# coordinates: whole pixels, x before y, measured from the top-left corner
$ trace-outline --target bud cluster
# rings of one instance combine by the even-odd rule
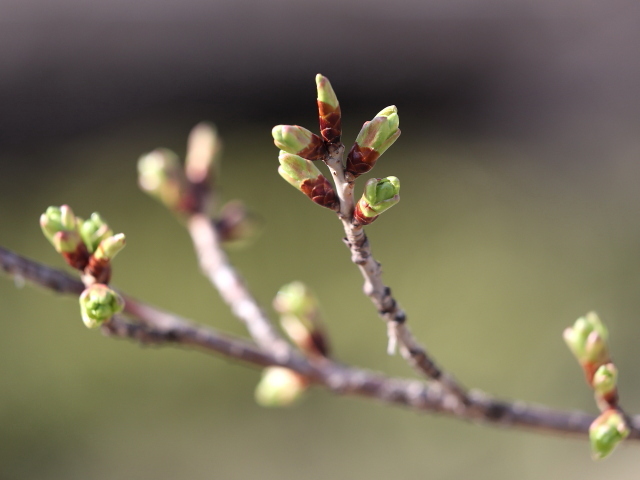
[[[184,166],[177,154],[167,149],[159,148],[141,156],[138,161],[138,182],[141,189],[162,203],[171,211],[179,215],[189,215],[205,211],[211,195],[210,184],[215,181],[219,168],[218,158],[222,143],[215,127],[211,123],[204,122],[195,126],[190,132]],[[231,202],[222,208],[217,217],[212,220],[218,231],[221,240],[228,244],[243,245],[258,232],[257,221],[240,202]]]
[[[110,262],[125,245],[125,237],[122,233],[114,235],[112,230],[98,213],[94,213],[86,220],[76,216],[69,206],[65,205],[59,207],[50,207],[40,216],[40,225],[45,236],[52,244],[57,252],[61,254],[67,263],[74,268],[82,271],[91,278],[91,282],[108,283],[110,275]]]
[[[594,391],[596,402],[602,413],[592,424],[589,431],[593,455],[595,459],[605,458],[629,433],[629,428],[623,415],[619,409],[617,385],[618,373],[616,366],[612,363],[607,342],[608,338],[608,331],[596,312],[591,312],[586,315],[577,319],[573,326],[565,329],[563,336],[566,343],[582,367],[587,381]]]
[[[279,158],[280,164],[279,172],[282,177],[316,203],[336,211],[340,211],[340,201],[329,182],[311,162],[322,160],[333,169],[336,161],[332,156],[338,152],[342,153],[341,134],[341,111],[337,97],[328,79],[318,73],[316,77],[317,99],[320,127],[320,137],[303,127],[287,125],[279,125],[273,128],[272,133],[275,145],[281,150]],[[344,183],[352,186],[354,180],[359,176],[370,171],[374,166],[379,156],[387,150],[400,135],[398,114],[396,106],[390,106],[379,112],[371,121],[365,122],[346,160],[346,166],[340,161],[340,170],[344,175]],[[399,201],[399,181],[395,176],[385,179],[373,179],[368,182],[363,196],[354,208],[352,222],[359,226],[370,224],[383,212]],[[341,181],[339,176],[336,172],[336,182]],[[341,191],[345,186],[337,185]]]

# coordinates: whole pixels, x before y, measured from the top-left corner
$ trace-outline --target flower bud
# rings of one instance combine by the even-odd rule
[[[365,190],[354,211],[354,222],[361,225],[366,225],[371,223],[377,218],[379,214],[389,209],[400,201],[399,191],[400,187],[400,183],[397,177],[390,176],[382,179],[376,178],[368,180],[365,186]]]
[[[243,202],[235,200],[223,205],[215,222],[215,226],[222,242],[227,246],[240,247],[247,245],[259,235],[261,228],[261,223],[260,218],[247,209]]]
[[[348,155],[347,160],[346,170],[356,177],[370,171],[374,166],[379,156],[383,154],[396,140],[400,135],[398,114],[395,106],[390,106],[378,113],[374,119],[364,124],[353,146]]]
[[[598,459],[604,458],[612,452],[617,445],[629,435],[630,430],[621,414],[616,409],[610,409],[602,413],[591,425],[589,431],[590,440],[593,458]]]
[[[102,240],[114,234],[108,225],[97,212],[94,212],[89,219],[79,222],[79,226],[80,234],[90,254],[94,252]]]
[[[126,243],[126,239],[124,233],[114,235],[110,236],[102,240],[99,245],[94,254],[97,259],[104,260],[112,260],[124,247]]]
[[[197,184],[205,182],[210,176],[211,171],[214,166],[216,156],[221,147],[221,143],[214,125],[206,122],[202,122],[194,127],[190,132],[185,163],[185,173],[190,182]]]
[[[607,343],[608,333],[606,328],[598,316],[595,312],[591,312],[586,315],[577,319],[573,326],[565,329],[563,336],[566,343],[578,361],[583,367],[590,383],[597,368],[609,361],[609,353]]]
[[[300,126],[282,125],[278,125],[272,129],[272,135],[276,146],[287,153],[294,154],[311,161],[320,160],[326,157],[327,151],[322,139],[308,130]]]
[[[269,367],[264,369],[261,379],[256,388],[255,395],[256,402],[263,407],[282,407],[291,405],[300,399],[306,388],[307,382],[298,374],[289,369],[281,367]]]
[[[317,102],[319,114],[320,129],[321,135],[325,142],[332,144],[339,143],[342,131],[341,124],[341,113],[339,103],[336,95],[328,79],[319,74],[316,76],[317,94]]]
[[[74,268],[81,269],[85,267],[88,260],[89,254],[78,229],[78,222],[71,208],[66,205],[59,207],[49,207],[46,211],[40,218],[40,223],[43,233],[53,246],[55,250],[63,256],[68,264]]]
[[[314,202],[322,206],[335,210],[339,209],[339,202],[334,190],[327,180],[313,163],[299,156],[291,154],[281,151],[279,158],[280,165],[278,172],[286,181],[306,195]]]
[[[157,149],[142,156],[138,161],[138,178],[141,189],[159,200],[172,211],[180,210],[182,202],[188,190],[188,184],[183,170],[176,154],[169,150],[165,149]]]
[[[124,301],[119,294],[104,284],[96,283],[85,289],[80,296],[79,300],[81,311],[82,320],[88,328],[95,328],[101,325],[105,321],[109,319],[115,314],[120,313],[124,308]]]
[[[302,351],[308,354],[326,357],[329,352],[329,346],[325,328],[320,316],[317,299],[307,286],[301,282],[292,282],[282,287],[278,292],[273,303],[274,308],[281,316],[281,325],[287,334]]]

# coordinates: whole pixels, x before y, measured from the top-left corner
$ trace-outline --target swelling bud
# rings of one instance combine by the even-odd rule
[[[365,190],[362,196],[356,205],[354,212],[354,222],[360,225],[366,225],[371,223],[382,213],[398,203],[400,200],[399,192],[400,188],[400,183],[397,177],[390,176],[386,178],[376,178],[368,180],[365,186]]]
[[[346,171],[357,177],[371,170],[375,165],[379,156],[383,154],[397,139],[400,135],[398,114],[396,106],[391,106],[384,109],[380,112],[370,121],[364,124],[355,142],[348,155],[347,160]]]
[[[303,127],[295,125],[278,125],[272,129],[272,135],[274,140],[274,144],[280,149],[291,154],[297,155],[308,160],[320,160],[326,157],[327,152],[323,140],[319,137]]]
[[[80,296],[79,300],[82,319],[85,325],[89,328],[96,328],[109,319],[115,314],[120,313],[124,308],[124,301],[120,295],[106,285],[97,283],[84,290]]]

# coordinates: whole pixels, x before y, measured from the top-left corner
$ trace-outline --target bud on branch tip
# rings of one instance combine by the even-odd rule
[[[396,177],[392,176],[380,179],[376,178],[368,180],[365,186],[365,190],[362,196],[356,205],[354,213],[354,221],[361,225],[366,225],[371,223],[383,212],[395,205],[400,201],[399,191],[400,189],[400,180]]]
[[[370,171],[374,166],[379,156],[383,154],[397,139],[400,135],[398,114],[396,106],[391,106],[382,110],[370,121],[364,124],[353,146],[348,155],[346,170],[351,173],[356,177]]]
[[[339,144],[342,131],[341,126],[341,113],[339,103],[336,95],[328,79],[319,74],[316,76],[317,94],[317,102],[319,114],[320,131],[323,139],[329,144]]]
[[[115,314],[120,313],[124,308],[124,301],[119,294],[104,284],[96,283],[85,289],[80,296],[79,300],[81,311],[82,320],[88,328],[95,328],[101,325],[105,321],[109,319]]]

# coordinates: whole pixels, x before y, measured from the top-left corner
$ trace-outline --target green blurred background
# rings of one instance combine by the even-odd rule
[[[263,234],[249,247],[229,254],[269,313],[271,298],[282,284],[297,279],[308,283],[320,298],[336,355],[342,361],[400,376],[415,376],[399,357],[387,357],[384,326],[361,291],[361,278],[341,240],[341,227],[335,216],[310,202],[280,179],[269,129],[276,123],[298,123],[315,129],[313,76],[319,71],[330,77],[343,105],[346,144],[354,139],[362,122],[390,103],[399,106],[403,136],[379,161],[374,176],[398,175],[402,183],[402,202],[367,229],[376,256],[383,264],[385,279],[407,311],[411,327],[444,367],[466,384],[501,396],[596,413],[590,392],[561,339],[561,330],[590,309],[597,309],[610,328],[612,349],[621,372],[621,398],[628,411],[640,411],[637,350],[640,281],[639,102],[636,90],[640,62],[627,40],[637,34],[622,1],[613,8],[557,12],[522,1],[511,4],[485,1],[491,15],[471,10],[443,15],[436,2],[402,2],[394,13],[383,7],[362,14],[358,1],[346,5],[338,23],[357,22],[360,13],[392,37],[384,48],[395,68],[376,75],[376,50],[359,30],[323,35],[345,42],[338,53],[323,49],[302,62],[298,50],[317,41],[306,36],[288,44],[285,30],[263,31],[256,11],[241,10],[233,17],[228,3],[199,4],[181,20],[180,30],[126,22],[128,9],[114,1],[99,5],[122,15],[89,36],[94,18],[80,8],[59,13],[62,22],[31,23],[17,3],[13,10],[25,17],[3,31],[16,34],[4,51],[2,99],[10,99],[0,118],[0,244],[51,265],[63,265],[39,231],[38,216],[47,206],[69,203],[80,216],[99,210],[115,229],[127,233],[128,247],[116,259],[113,283],[132,295],[225,331],[245,333],[198,270],[188,235],[169,213],[136,189],[135,163],[140,154],[162,145],[183,154],[189,128],[204,118],[217,123],[225,143],[221,179],[223,200],[241,199],[263,219]],[[301,478],[562,479],[637,478],[637,445],[624,445],[606,462],[592,463],[586,441],[478,426],[312,389],[301,404],[291,409],[266,410],[253,403],[253,391],[261,372],[216,358],[172,348],[142,348],[130,342],[107,339],[82,326],[76,300],[0,278],[0,479],[264,479]],[[238,32],[224,38],[230,52],[209,51],[222,34],[195,17],[204,7],[220,14],[212,22],[237,24]],[[295,18],[298,31],[315,9],[281,1],[272,22]],[[167,75],[146,89],[137,73]],[[131,48],[109,50],[123,30]],[[423,24],[438,24],[436,32],[422,30]],[[263,60],[272,47],[273,63]]]

